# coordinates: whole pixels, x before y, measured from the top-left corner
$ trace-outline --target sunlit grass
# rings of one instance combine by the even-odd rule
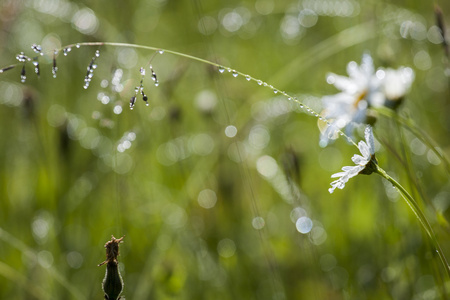
[[[104,244],[112,235],[125,237],[118,264],[124,281],[123,295],[128,299],[387,299],[442,299],[449,280],[425,232],[392,185],[376,176],[357,176],[330,197],[330,175],[348,163],[357,149],[342,138],[325,148],[320,147],[316,117],[287,98],[293,98],[320,113],[322,96],[337,92],[325,82],[328,71],[343,75],[348,61],[359,61],[363,53],[370,52],[377,66],[393,67],[411,66],[417,78],[397,115],[380,110],[374,133],[381,144],[376,154],[380,165],[408,190],[430,222],[445,255],[448,251],[448,181],[449,125],[447,116],[449,91],[444,52],[437,39],[432,3],[344,1],[349,13],[314,6],[314,1],[281,3],[265,0],[224,4],[195,2],[177,3],[156,0],[117,6],[101,1],[88,5],[80,3],[64,16],[61,2],[54,7],[6,2],[1,11],[3,29],[0,62],[1,67],[16,63],[15,56],[23,51],[32,57],[31,44],[40,43],[50,52],[70,43],[98,41],[136,43],[156,50],[102,46],[88,90],[82,89],[87,69],[97,47],[73,47],[66,57],[59,52],[57,78],[51,77],[52,56],[42,57],[39,80],[28,66],[26,84],[20,84],[21,66],[0,74],[0,148],[0,240],[0,297],[15,299],[101,299],[104,268],[96,267],[104,258]],[[141,79],[139,68],[146,65],[159,46],[169,50],[151,60],[160,84],[155,88],[148,67],[144,85],[149,107],[138,97],[134,110],[129,110],[129,101]],[[111,88],[115,69],[122,68],[121,91]],[[296,17],[306,8],[316,16]],[[297,229],[308,228],[309,220],[313,230],[304,235]],[[450,7],[440,2],[444,16]],[[361,139],[361,132],[355,132],[355,143]],[[232,68],[220,74],[219,66]],[[203,58],[216,66],[202,63]],[[122,113],[113,113],[119,105]]]

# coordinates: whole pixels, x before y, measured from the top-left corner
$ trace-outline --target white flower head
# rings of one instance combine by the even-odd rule
[[[374,139],[372,129],[370,126],[367,126],[365,130],[365,141],[360,141],[358,144],[358,148],[363,156],[356,154],[352,157],[352,161],[357,165],[353,166],[344,166],[342,169],[343,172],[336,173],[331,176],[333,178],[341,177],[330,184],[332,186],[328,191],[332,194],[336,188],[343,189],[350,178],[351,178],[359,174],[366,174],[368,175],[375,171],[377,162],[375,155]]]
[[[382,96],[377,98],[370,102],[371,106],[379,107],[384,105],[390,107],[400,104],[401,101],[410,89],[415,77],[414,71],[408,67],[401,67],[396,70],[390,68],[386,69],[381,68],[376,71],[376,76],[380,81],[380,87],[379,94]]]
[[[375,75],[373,61],[369,54],[364,54],[360,65],[353,61],[348,64],[347,69],[348,77],[337,75],[331,72],[327,78],[327,82],[332,84],[343,92],[330,96],[326,96],[322,98],[324,109],[322,113],[325,118],[329,120],[331,125],[322,133],[321,140],[321,145],[325,147],[329,140],[335,138],[337,130],[346,129],[347,135],[351,135],[354,124],[360,124],[365,122],[366,118],[366,112],[373,94],[379,89],[380,82]]]

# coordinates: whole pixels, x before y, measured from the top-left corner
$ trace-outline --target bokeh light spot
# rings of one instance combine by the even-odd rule
[[[230,138],[235,137],[237,133],[237,128],[235,126],[231,125],[230,125],[225,128],[225,135]]]
[[[257,170],[261,175],[268,178],[272,178],[277,174],[278,170],[278,166],[275,160],[271,157],[267,155],[263,156],[258,159],[256,164]]]
[[[297,231],[303,234],[306,234],[310,232],[313,226],[313,223],[311,219],[305,216],[303,217],[301,217],[296,221],[296,225]]]
[[[202,190],[199,194],[197,200],[200,206],[204,208],[209,209],[214,207],[217,201],[217,197],[215,192],[214,191],[209,189],[204,189],[206,190]]]
[[[263,218],[259,216],[254,218],[253,217],[252,224],[253,228],[259,230],[263,228],[264,228],[265,224],[265,222],[264,218]]]
[[[228,258],[232,257],[235,254],[236,250],[236,246],[234,242],[230,239],[227,238],[222,240],[218,243],[217,250],[218,252],[221,257]]]

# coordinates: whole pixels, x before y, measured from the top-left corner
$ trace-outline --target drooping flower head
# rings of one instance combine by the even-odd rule
[[[322,99],[323,107],[322,116],[326,118],[328,125],[322,131],[320,142],[321,147],[325,147],[331,139],[336,139],[339,129],[345,131],[346,135],[351,136],[355,125],[367,123],[372,124],[368,111],[369,107],[375,107],[386,106],[390,108],[396,108],[409,90],[414,79],[414,73],[412,69],[407,67],[401,67],[396,70],[379,68],[375,73],[372,57],[368,54],[364,54],[360,65],[352,61],[347,66],[348,77],[343,76],[330,73],[327,78],[327,82],[338,88],[342,92],[329,96],[324,96]]]
[[[374,139],[372,130],[371,126],[367,126],[365,130],[365,141],[360,141],[358,144],[358,148],[362,155],[356,154],[352,157],[352,160],[355,164],[355,166],[344,166],[342,169],[343,172],[336,173],[331,176],[333,178],[341,177],[331,183],[331,187],[328,192],[333,193],[336,188],[343,189],[350,178],[351,178],[359,174],[364,174],[368,175],[376,171],[376,167],[377,161],[375,156],[375,152]]]

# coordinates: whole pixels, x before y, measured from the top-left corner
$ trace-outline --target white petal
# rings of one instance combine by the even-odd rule
[[[342,169],[343,171],[347,173],[348,172],[352,170],[355,166],[344,166]]]
[[[364,158],[369,159],[371,155],[369,147],[364,141],[360,141],[358,144],[358,148],[363,156]]]
[[[356,93],[359,89],[360,88],[355,81],[350,78],[343,76],[338,75],[334,75],[335,80],[334,85],[337,88],[342,91],[347,93],[352,94]]]
[[[375,152],[374,139],[373,132],[371,126],[367,126],[365,130],[365,138],[367,145],[368,145],[370,154],[373,155]]]
[[[365,73],[366,76],[372,76],[374,73],[374,69],[372,57],[368,54],[367,53],[363,55],[361,66],[361,70]]]
[[[332,186],[328,191],[331,193],[333,193],[336,188],[343,189],[345,186],[345,184],[347,181],[348,180],[344,181],[340,179],[338,180],[337,180],[331,183],[331,187]]]
[[[354,61],[352,61],[348,63],[347,68],[347,72],[352,79],[356,79],[361,77],[362,74],[361,73],[357,63]]]
[[[361,165],[365,166],[368,162],[369,161],[365,158],[359,155],[355,154],[352,158],[352,161],[357,165]]]
[[[383,85],[382,88],[387,99],[391,100],[395,100],[404,97],[409,90],[414,79],[414,71],[410,68],[401,67],[398,70],[388,69],[385,70],[385,77],[383,81]]]
[[[348,178],[350,178],[354,177],[359,174],[360,171],[364,169],[364,166],[360,166],[358,165],[359,166],[354,166],[351,171],[350,170],[347,174]]]
[[[385,98],[384,93],[377,89],[370,93],[370,98],[368,98],[368,100],[370,104],[370,106],[375,107],[381,107],[383,106],[385,102]]]
[[[337,173],[336,173],[332,175],[331,174],[331,178],[342,177],[346,175],[346,172],[341,172]]]

